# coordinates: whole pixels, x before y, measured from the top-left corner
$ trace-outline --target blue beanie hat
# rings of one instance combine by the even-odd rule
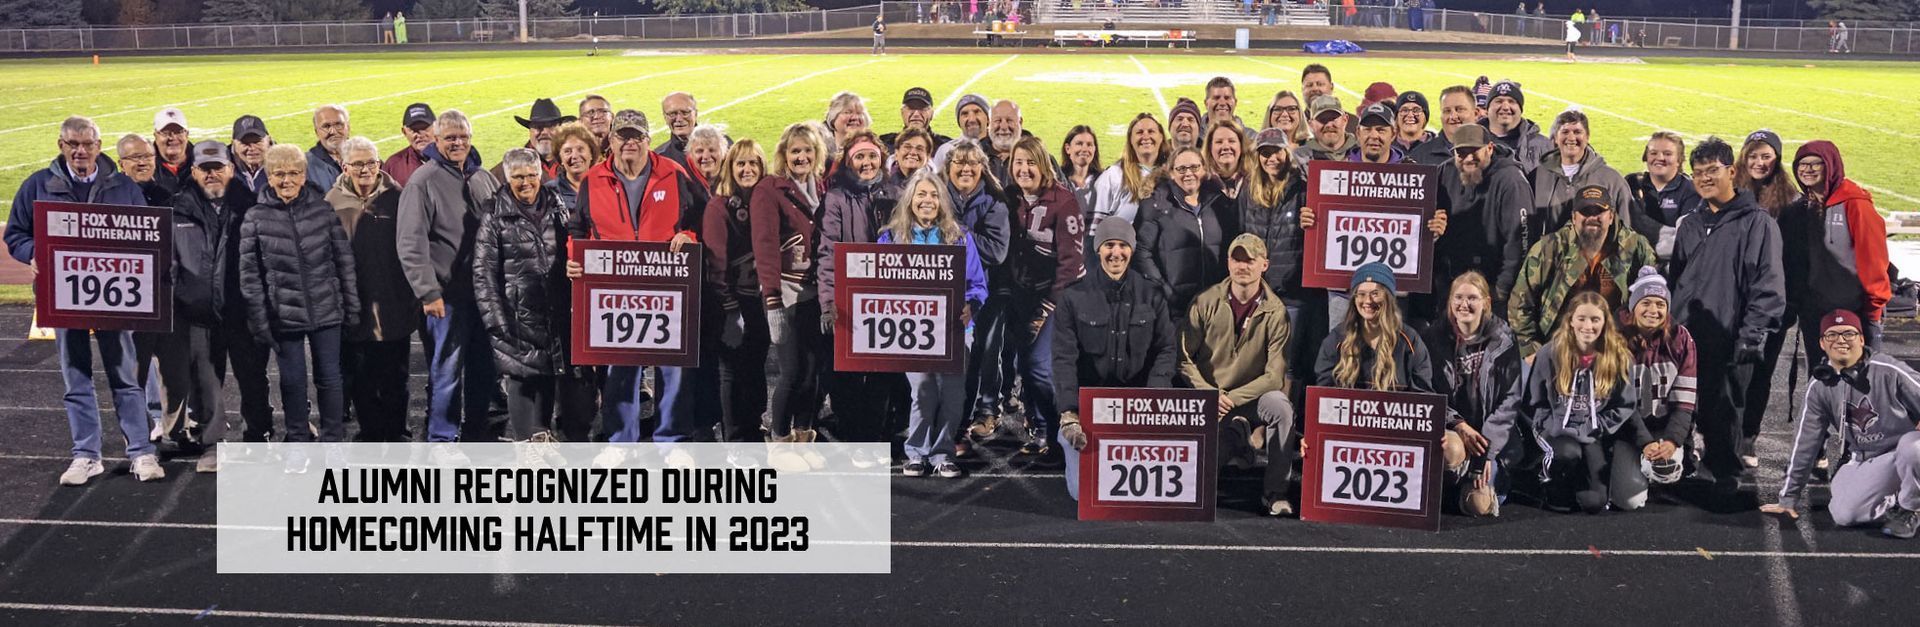
[[[1370,262],[1355,270],[1350,281],[1349,292],[1356,290],[1362,283],[1371,282],[1381,284],[1389,293],[1397,291],[1395,279],[1393,272],[1388,266],[1380,262]]]

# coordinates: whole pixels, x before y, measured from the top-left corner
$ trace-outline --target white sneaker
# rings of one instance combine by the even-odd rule
[[[680,448],[673,448],[666,457],[665,462],[668,467],[680,469],[687,469],[694,468],[696,464],[693,456],[685,450]]]
[[[104,467],[100,460],[92,458],[76,457],[71,462],[68,468],[60,475],[59,484],[67,486],[81,486],[87,484],[91,478],[104,473]]]
[[[435,465],[445,467],[463,467],[472,465],[470,458],[459,449],[457,445],[450,443],[438,443],[433,446],[429,453],[430,461]]]
[[[535,470],[550,469],[551,467],[537,449],[533,442],[516,442],[514,446],[515,450],[515,466]]]
[[[151,453],[133,457],[131,467],[132,473],[138,480],[143,482],[159,480],[165,477],[165,473],[160,464],[157,455]]]
[[[595,457],[592,463],[596,468],[609,469],[621,466],[626,460],[626,450],[621,445],[609,444]]]

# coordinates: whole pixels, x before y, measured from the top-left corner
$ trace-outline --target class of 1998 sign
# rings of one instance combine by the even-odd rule
[[[55,328],[151,331],[172,331],[171,208],[35,201],[34,243],[36,311],[40,325]]]
[[[1393,269],[1399,290],[1421,294],[1430,290],[1434,237],[1426,226],[1436,209],[1438,192],[1437,167],[1409,164],[1377,164],[1336,161],[1314,161],[1309,164],[1308,206],[1315,211],[1315,226],[1307,231],[1303,286],[1346,289],[1354,270],[1368,263],[1381,262]]]
[[[1302,520],[1366,524],[1430,530],[1438,530],[1441,469],[1439,449],[1446,413],[1445,396],[1434,394],[1375,391],[1313,386],[1307,389],[1308,418],[1305,433]]]
[[[1218,425],[1217,414],[1218,392],[1213,390],[1136,388],[1084,388],[1080,389],[1081,424],[1089,442],[1079,457],[1079,520],[1214,521],[1217,474],[1214,462]]]
[[[966,248],[957,245],[840,243],[833,246],[837,271],[835,278],[834,369],[852,372],[893,372],[960,373],[964,371],[964,330],[959,321],[960,308],[964,304]]]
[[[674,253],[668,243],[595,240],[575,240],[572,247],[574,260],[582,264],[584,276],[572,281],[573,317],[572,360],[575,365],[603,365],[697,367],[699,363],[701,245],[687,244]]]

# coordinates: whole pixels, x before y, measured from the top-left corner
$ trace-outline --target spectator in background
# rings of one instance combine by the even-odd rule
[[[886,27],[883,14],[876,14],[875,19],[872,25],[873,41],[872,54],[884,54],[886,51]]]
[[[401,44],[405,44],[409,43],[406,19],[403,12],[396,12],[394,15],[393,24],[396,37],[396,43]]]
[[[220,358],[219,326],[225,285],[223,277],[227,212],[225,206],[232,171],[227,147],[215,141],[203,141],[193,149],[192,185],[173,197],[173,264],[169,273],[173,280],[174,331],[159,334],[156,348],[166,405],[165,417],[154,432],[171,435],[179,432],[182,444],[190,443],[203,450],[196,466],[197,472],[218,472],[218,453],[213,446],[224,438],[229,422],[223,406],[224,396],[216,363]]]
[[[1633,228],[1650,242],[1663,265],[1672,255],[1677,222],[1681,216],[1697,208],[1699,197],[1690,178],[1681,170],[1680,163],[1686,153],[1684,140],[1675,132],[1662,130],[1654,133],[1644,146],[1642,159],[1647,170],[1624,177],[1633,200],[1630,216]]]
[[[322,194],[331,188],[341,173],[340,158],[340,146],[351,134],[348,111],[339,105],[327,104],[316,109],[313,116],[313,125],[317,144],[308,151],[307,163],[308,171],[308,181]]]
[[[435,125],[436,116],[430,106],[424,103],[415,103],[408,106],[403,115],[401,134],[407,143],[385,159],[381,170],[392,178],[397,186],[404,188],[418,169],[427,162],[426,151],[436,140]]]
[[[341,359],[347,400],[360,427],[355,439],[364,442],[391,442],[411,440],[407,425],[410,337],[420,325],[421,308],[407,280],[397,252],[397,225],[402,188],[382,169],[376,147],[370,138],[355,136],[343,143],[343,175],[324,197],[343,227],[355,260],[355,280],[360,308],[357,325],[345,327]]]
[[[241,227],[240,260],[242,292],[247,299],[248,325],[257,343],[273,345],[279,371],[287,443],[313,442],[316,432],[321,442],[336,443],[345,440],[344,411],[340,352],[342,329],[358,325],[360,312],[353,254],[343,227],[319,189],[308,184],[306,155],[290,144],[271,147],[265,157],[271,191],[259,196],[259,204],[248,212]],[[284,456],[286,473],[305,473],[308,467],[308,450],[302,447],[290,447]],[[318,397],[319,428],[310,423],[309,372]],[[344,448],[327,448],[327,467],[345,466]]]
[[[93,346],[89,346],[89,336],[97,344],[113,398],[113,404],[134,476],[144,482],[165,477],[148,432],[147,395],[137,380],[132,332],[58,329],[55,337],[65,384],[64,402],[72,437],[72,462],[59,478],[62,485],[79,486],[105,471],[101,461],[102,424],[92,376]],[[144,198],[136,183],[114,170],[113,161],[102,154],[98,127],[88,118],[73,115],[61,124],[57,142],[60,153],[49,166],[29,176],[14,195],[4,238],[12,258],[39,271],[35,261],[34,201],[86,202],[143,206]]]
[[[245,196],[257,195],[266,185],[264,165],[264,152],[274,144],[261,118],[248,114],[235,119],[229,145],[233,160],[229,184]]]

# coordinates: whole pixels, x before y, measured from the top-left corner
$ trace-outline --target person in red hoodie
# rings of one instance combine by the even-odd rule
[[[788,125],[769,159],[771,174],[762,178],[753,191],[749,207],[752,248],[773,351],[778,365],[770,403],[770,433],[778,455],[770,456],[770,463],[780,470],[792,471],[818,467],[825,460],[817,455],[798,460],[786,444],[812,442],[817,437],[812,426],[820,404],[816,369],[818,356],[831,350],[820,330],[821,307],[818,299],[814,263],[816,239],[814,216],[819,212],[826,188],[827,140],[809,123]]]
[[[577,207],[567,220],[571,239],[672,242],[674,249],[697,241],[696,231],[702,221],[708,193],[675,162],[650,150],[648,123],[644,114],[628,108],[614,114],[610,158],[590,168],[582,178]],[[660,423],[653,435],[654,441],[675,442],[691,439],[700,431],[698,421],[711,421],[717,414],[718,399],[709,367],[694,369],[663,367],[658,370],[661,384]],[[640,417],[643,400],[641,367],[632,366],[610,366],[602,390],[603,416],[610,423],[604,426],[611,442],[636,442],[642,439]],[[619,448],[609,448],[596,463],[609,467],[621,462]],[[584,275],[581,264],[569,260],[566,275],[576,279]],[[569,258],[574,246],[569,241]]]
[[[1823,354],[1817,344],[1822,315],[1838,308],[1856,313],[1863,320],[1862,332],[1871,350],[1881,350],[1882,314],[1892,295],[1885,220],[1877,211],[1870,193],[1845,176],[1845,164],[1837,147],[1830,141],[1818,140],[1806,143],[1797,150],[1792,164],[1796,179],[1806,197],[1792,209],[1795,215],[1781,215],[1783,232],[1790,230],[1805,234],[1798,251],[1790,244],[1785,255],[1805,260],[1799,269],[1789,268],[1788,277],[1802,279],[1787,283],[1788,300],[1798,309],[1810,368]],[[1798,228],[1785,228],[1791,219]]]

